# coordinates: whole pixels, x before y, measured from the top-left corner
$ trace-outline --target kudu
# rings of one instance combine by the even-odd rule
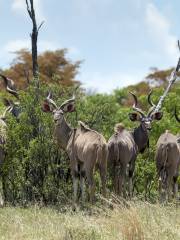
[[[43,110],[47,112],[52,112],[55,126],[54,131],[54,136],[60,148],[66,150],[70,159],[70,165],[73,182],[74,201],[77,201],[79,177],[80,179],[80,189],[83,202],[85,198],[85,177],[89,186],[90,200],[92,203],[94,196],[95,191],[94,172],[96,167],[99,168],[102,186],[102,192],[104,196],[106,193],[106,181],[107,163],[107,159],[108,151],[106,141],[102,135],[95,131],[89,128],[83,123],[79,122],[80,126],[76,129],[71,128],[65,119],[64,114],[69,112],[73,112],[75,108],[75,98],[70,99],[62,103],[60,107],[58,107],[49,94],[44,104]]]
[[[172,191],[173,193],[173,197],[176,198],[177,196],[178,188],[177,179],[179,174],[180,158],[180,145],[179,136],[177,136],[171,133],[167,130],[166,131],[166,132],[161,135],[158,140],[157,145],[156,153],[155,157],[158,176],[159,178],[159,193],[160,201],[169,200],[173,199],[172,198]],[[175,108],[175,117],[178,122],[180,122],[180,121]]]
[[[15,96],[18,101],[17,102],[11,101],[13,100],[3,99],[4,101],[4,105],[7,107],[9,107],[10,111],[14,117],[18,118],[18,117],[20,113],[20,107],[19,98],[19,94],[16,88],[15,84],[13,80],[0,73],[0,77],[3,79],[5,88],[6,88],[7,92],[8,92],[14,96]]]
[[[2,168],[5,156],[5,153],[4,146],[6,142],[6,130],[7,126],[5,121],[6,119],[6,114],[7,112],[11,112],[12,110],[12,106],[11,108],[10,106],[6,108],[2,116],[0,116],[0,176],[1,180],[0,193],[0,206],[3,206],[4,202],[3,196],[2,185]]]
[[[124,129],[119,130],[121,131],[116,131],[111,137],[108,142],[109,156],[109,165],[111,166],[113,178],[113,185],[115,193],[119,195],[125,194],[125,186],[126,182],[125,180],[127,176],[128,182],[128,189],[129,197],[131,197],[133,188],[132,181],[134,171],[135,167],[135,161],[137,157],[138,153],[143,153],[149,144],[149,134],[148,134],[151,129],[151,122],[154,120],[160,120],[162,117],[162,113],[158,112],[154,113],[153,111],[155,107],[151,100],[151,96],[152,90],[148,96],[148,101],[151,107],[146,115],[141,109],[137,107],[138,103],[138,100],[135,94],[131,93],[134,99],[134,103],[133,108],[134,112],[128,114],[131,121],[136,121],[140,122],[138,127],[131,131]]]
[[[20,110],[19,106],[19,102],[14,103],[12,100],[3,99],[4,103],[4,104],[6,107],[6,108],[2,116],[0,116],[0,178],[2,174],[2,166],[4,161],[5,155],[4,144],[5,146],[6,140],[6,127],[7,129],[6,120],[6,113],[8,112],[10,113],[17,118],[19,116]],[[2,77],[4,81],[4,85],[5,85],[7,91],[12,94],[18,99],[19,99],[18,93],[16,90],[15,86],[14,81],[1,74],[0,73],[0,77]],[[2,184],[2,180],[1,178],[0,201],[0,205],[3,206],[4,200],[3,201]]]

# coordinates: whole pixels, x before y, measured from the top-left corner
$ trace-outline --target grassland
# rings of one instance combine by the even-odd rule
[[[167,240],[180,239],[180,207],[175,205],[161,206],[159,205],[140,202],[131,202],[125,207],[116,204],[112,209],[105,207],[94,207],[87,211],[78,210],[75,212],[71,211],[70,208],[63,212],[57,209],[44,207],[42,208],[35,206],[27,208],[11,207],[5,207],[0,209],[0,240],[10,240],[14,239],[21,240],[62,240],[82,240],[80,239],[91,240],[101,239],[110,240],[120,239],[127,240],[141,240],[145,239],[152,240]]]

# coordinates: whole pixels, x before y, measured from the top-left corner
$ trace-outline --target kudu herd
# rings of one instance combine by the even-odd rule
[[[117,124],[115,128],[115,133],[112,135],[107,144],[104,137],[96,131],[91,129],[82,122],[79,121],[79,128],[73,128],[68,124],[64,115],[75,111],[75,97],[65,101],[58,107],[52,97],[51,93],[49,93],[43,104],[42,109],[45,112],[50,112],[53,114],[54,126],[54,137],[59,147],[65,150],[68,154],[70,161],[70,166],[73,182],[73,197],[76,203],[80,192],[82,201],[84,201],[86,191],[85,186],[87,182],[89,192],[89,200],[93,202],[95,191],[94,173],[97,168],[99,170],[102,186],[102,193],[105,197],[106,195],[107,161],[112,170],[112,182],[115,193],[122,196],[126,197],[126,185],[128,185],[128,194],[131,199],[133,188],[133,175],[135,168],[135,162],[138,154],[144,152],[149,145],[149,133],[152,121],[157,120],[161,120],[163,114],[151,100],[152,90],[148,96],[148,102],[151,106],[146,115],[143,110],[138,107],[138,100],[135,94],[131,93],[134,101],[132,108],[133,112],[129,113],[129,119],[134,122],[135,121],[139,122],[139,126],[132,130],[128,130],[121,124]],[[157,143],[156,158],[157,171],[159,178],[159,191],[160,197],[168,195],[168,199],[171,199],[172,190],[175,198],[177,194],[177,180],[180,162],[180,138],[167,131],[161,135]],[[17,119],[20,113],[19,103],[14,103],[9,100],[5,100],[6,110],[0,118],[0,165],[2,165],[4,158],[4,145],[6,141],[6,127],[5,116],[7,112],[11,112]],[[0,74],[4,82],[7,91],[15,96],[19,101],[19,96],[13,81],[5,76]],[[177,121],[180,122],[176,109],[175,116]],[[1,197],[1,203],[3,202]]]

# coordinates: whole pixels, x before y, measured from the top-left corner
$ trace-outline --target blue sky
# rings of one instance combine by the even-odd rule
[[[92,89],[101,92],[109,92],[118,87],[120,88],[141,81],[147,74],[152,66],[160,69],[164,69],[175,65],[178,57],[177,40],[180,36],[180,2],[177,0],[109,0],[34,0],[37,14],[37,18],[39,22],[46,20],[39,34],[39,51],[52,50],[65,47],[69,49],[68,57],[73,60],[84,60],[79,73],[77,77],[87,89]],[[13,51],[30,46],[30,41],[29,34],[31,31],[31,23],[27,15],[25,5],[25,0],[0,0],[0,28],[1,32],[0,43],[0,68],[8,66],[11,62],[13,58]]]

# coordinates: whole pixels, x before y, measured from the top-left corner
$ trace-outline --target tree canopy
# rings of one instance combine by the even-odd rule
[[[81,62],[79,61],[73,62],[67,58],[67,49],[62,49],[60,50],[52,51],[48,51],[41,53],[38,57],[39,69],[40,73],[39,77],[41,82],[49,84],[54,83],[58,83],[64,86],[72,86],[80,83],[76,79],[76,75],[78,72]],[[27,49],[23,49],[16,52],[16,56],[12,62],[9,68],[3,70],[2,73],[11,78],[15,81],[18,88],[23,88],[27,86],[27,80],[32,78],[33,73],[32,72],[32,64],[31,53]],[[1,83],[1,88],[2,86],[2,80]]]

